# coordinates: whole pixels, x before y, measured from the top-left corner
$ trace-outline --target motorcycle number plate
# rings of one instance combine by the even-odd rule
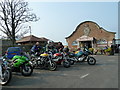
[[[12,53],[12,55],[16,55],[16,53]]]

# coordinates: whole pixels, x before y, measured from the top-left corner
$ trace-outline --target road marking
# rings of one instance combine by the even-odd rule
[[[89,74],[89,73],[82,76],[78,75],[74,75],[68,74],[62,73],[64,74],[59,74],[58,77],[59,75],[62,76],[60,75],[65,76],[69,76],[76,77],[80,77],[82,79],[88,76]],[[34,72],[37,73],[42,73],[40,72]]]
[[[69,74],[62,74],[60,75],[66,76]]]
[[[76,77],[80,77],[80,75],[76,75],[68,74],[62,74],[60,75],[67,76],[71,76]]]
[[[90,74],[86,74],[80,77],[81,79],[84,78]]]

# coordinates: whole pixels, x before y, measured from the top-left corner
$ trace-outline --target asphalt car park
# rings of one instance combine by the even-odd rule
[[[68,68],[66,68],[62,66],[58,66],[57,70],[55,71],[51,71],[43,69],[34,69],[33,73],[31,76],[27,77],[25,77],[18,73],[13,73],[13,75],[12,79],[8,85],[3,87],[12,88],[118,88],[118,54],[113,55],[109,56],[103,55],[94,55],[94,56],[96,59],[97,60],[96,65],[88,65],[88,63],[87,62],[83,63],[76,63],[70,67]]]

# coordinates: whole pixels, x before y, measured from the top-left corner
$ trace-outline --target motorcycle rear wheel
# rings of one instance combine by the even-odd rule
[[[74,65],[75,61],[70,59],[68,60],[70,63],[70,65]]]
[[[71,64],[70,63],[67,59],[66,61],[63,61],[62,64],[65,68],[69,68]]]

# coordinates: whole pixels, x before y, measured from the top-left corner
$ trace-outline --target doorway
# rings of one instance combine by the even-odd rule
[[[92,44],[91,41],[81,41],[81,47],[84,47],[85,45],[89,48],[92,48]]]

